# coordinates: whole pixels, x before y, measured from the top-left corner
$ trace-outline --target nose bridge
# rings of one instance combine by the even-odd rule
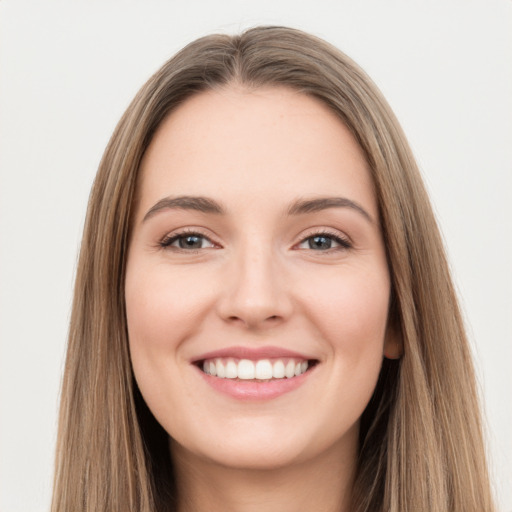
[[[240,245],[236,251],[228,271],[229,276],[223,299],[222,316],[227,319],[240,321],[248,326],[253,327],[270,321],[274,322],[285,319],[290,312],[291,304],[280,267],[279,259],[270,243],[258,243],[254,239]]]

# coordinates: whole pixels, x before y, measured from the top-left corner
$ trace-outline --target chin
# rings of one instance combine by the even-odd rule
[[[188,456],[192,455],[199,459],[220,467],[242,470],[274,470],[299,465],[323,456],[335,447],[350,446],[350,454],[357,444],[358,424],[344,433],[329,431],[325,429],[319,430],[312,425],[308,428],[307,424],[303,423],[299,425],[283,422],[282,419],[267,423],[253,419],[252,422],[243,421],[235,426],[226,424],[220,432],[213,428],[209,432],[208,439],[203,438],[199,444],[189,443],[190,439],[183,439],[179,442],[175,440],[171,443],[171,452],[174,457]]]
[[[240,446],[234,443],[230,443],[214,450],[202,450],[195,455],[206,460],[210,463],[218,466],[238,470],[252,470],[263,471],[274,470],[292,466],[301,462],[303,458],[303,454],[299,448],[294,446],[283,446],[281,442],[280,444],[267,443],[264,447],[253,442],[251,446]]]

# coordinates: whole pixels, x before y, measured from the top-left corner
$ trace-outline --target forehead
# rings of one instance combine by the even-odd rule
[[[167,195],[195,195],[208,196],[236,204],[243,204],[256,200],[270,205],[307,196],[332,196],[334,192],[364,203],[371,213],[377,215],[373,186],[368,168],[361,149],[347,128],[335,114],[319,100],[287,88],[277,87],[252,90],[231,87],[226,89],[204,92],[190,98],[163,121],[156,133],[143,159],[138,194],[143,209]]]

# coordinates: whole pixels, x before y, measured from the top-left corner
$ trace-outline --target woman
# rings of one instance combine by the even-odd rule
[[[92,191],[78,268],[62,398],[53,510],[122,511],[207,510],[480,511],[493,509],[486,468],[473,371],[465,334],[434,216],[406,140],[384,99],[364,73],[344,55],[321,40],[290,28],[254,28],[237,37],[211,36],[193,42],[162,67],[141,90],[121,120],[107,148]]]

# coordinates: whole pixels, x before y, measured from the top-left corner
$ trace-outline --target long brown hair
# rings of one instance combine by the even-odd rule
[[[401,128],[383,97],[365,73],[345,55],[322,40],[291,28],[259,27],[236,36],[214,35],[196,40],[167,62],[140,90],[119,123],[107,147],[91,193],[78,266],[62,393],[52,511],[157,512],[173,509],[173,468],[165,441],[167,436],[148,410],[136,387],[130,364],[124,302],[124,277],[131,218],[140,162],[160,122],[180,104],[201,91],[239,84],[247,88],[276,85],[286,86],[320,100],[335,112],[360,144],[372,172],[392,282],[390,320],[403,342],[403,357],[398,361],[384,360],[377,388],[361,419],[359,459],[353,498],[353,511],[431,511],[480,512],[493,510],[484,452],[474,372],[463,325],[435,218],[413,157]]]

